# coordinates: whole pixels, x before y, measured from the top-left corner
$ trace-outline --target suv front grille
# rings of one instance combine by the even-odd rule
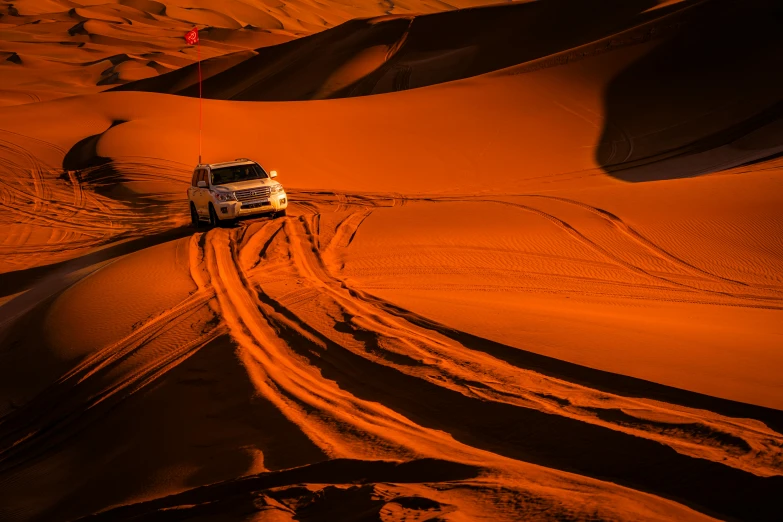
[[[257,188],[239,191],[235,192],[237,200],[241,202],[254,201],[264,199],[268,199],[270,195],[270,188],[267,186]]]

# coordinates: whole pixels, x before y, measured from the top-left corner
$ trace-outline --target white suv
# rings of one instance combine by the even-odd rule
[[[222,222],[235,222],[241,216],[269,213],[274,217],[285,216],[288,203],[287,196],[281,184],[272,180],[278,175],[274,170],[268,174],[258,163],[244,158],[229,162],[199,165],[195,168],[191,185],[188,189],[192,225],[199,228],[202,220],[208,220],[211,226],[215,226]]]

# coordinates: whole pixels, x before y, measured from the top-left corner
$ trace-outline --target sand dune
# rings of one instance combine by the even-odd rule
[[[783,150],[780,127],[783,54],[783,40],[778,36],[780,8],[769,1],[740,3],[720,1],[670,4],[650,11],[648,2],[605,3],[568,9],[568,16],[556,16],[565,9],[560,2],[540,2],[484,7],[421,17],[387,17],[354,21],[313,36],[241,56],[233,55],[212,59],[205,67],[204,96],[223,100],[303,100],[385,93],[457,80],[494,71],[498,76],[517,75],[574,64],[566,70],[539,75],[529,83],[540,85],[547,75],[558,81],[557,92],[569,92],[570,101],[558,100],[564,110],[575,112],[589,124],[603,126],[594,161],[612,175],[630,181],[692,176],[718,171],[779,154]],[[126,84],[116,89],[198,95],[196,70],[191,66],[145,80]],[[542,126],[560,130],[548,111],[530,118],[530,125],[538,132]],[[601,88],[602,101],[588,98],[587,87]],[[568,38],[546,39],[555,28],[566,31]],[[503,100],[508,99],[512,84],[495,81],[492,89],[504,84]],[[531,89],[518,93],[520,104],[531,101]],[[630,59],[635,61],[620,73],[614,68]],[[590,64],[580,68],[574,62],[593,56]],[[532,29],[510,33],[508,28],[520,26]],[[441,118],[437,107],[425,117]],[[483,99],[469,101],[474,105],[493,104]]]
[[[180,13],[158,2],[124,1],[82,6],[68,2],[15,2],[6,8],[0,19],[0,52],[14,53],[14,60],[2,62],[4,83],[0,95],[0,103],[5,105],[50,99],[71,95],[98,92],[111,86],[156,75],[195,62],[196,50],[187,46],[181,35],[198,23],[209,23],[212,27],[203,34],[203,56],[210,57],[280,42],[292,38],[296,34],[272,28],[239,24],[232,18],[221,15],[225,20],[198,21],[205,17],[187,15],[200,12],[180,9]],[[215,36],[210,38],[209,31],[215,29]],[[230,33],[220,31],[224,26]]]
[[[186,44],[182,36],[195,25],[201,30],[202,57],[206,59],[277,44],[338,25],[353,18],[393,14],[430,13],[493,2],[485,0],[466,0],[448,3],[415,0],[403,3],[294,0],[275,2],[231,0],[215,3],[199,0],[111,0],[74,2],[54,0],[17,0],[0,7],[0,70],[4,81],[0,89],[0,105],[13,105],[73,95],[99,92],[113,86],[154,76],[196,62],[197,50]]]
[[[672,23],[666,16],[685,7],[686,3],[677,3],[650,11],[649,1],[614,1],[593,4],[556,1],[497,5],[426,16],[387,16],[354,21],[309,37],[298,39],[287,44],[257,50],[258,54],[210,76],[204,83],[204,97],[249,101],[318,99],[384,93],[457,80],[543,58],[611,35],[613,41],[630,28],[642,25],[649,32],[670,32]],[[153,79],[120,86],[115,90],[137,90],[198,96],[196,68],[192,66]],[[563,37],[549,38],[554,31],[562,31]]]
[[[781,151],[780,7],[774,2],[609,2],[591,5],[548,0],[413,17],[462,4],[224,3],[129,1],[90,5],[21,0],[0,19],[8,105],[0,113],[0,520],[715,520],[777,521],[783,481],[783,320],[783,162]],[[286,218],[243,220],[236,228],[190,229],[184,195],[198,152],[198,100],[190,96],[193,58],[179,32],[195,23],[211,25],[203,32],[208,95],[204,103],[204,157],[209,162],[248,156],[279,172],[293,202]],[[257,37],[287,39],[318,32],[271,48]],[[120,92],[96,92],[126,81]],[[407,66],[408,84],[395,75]]]

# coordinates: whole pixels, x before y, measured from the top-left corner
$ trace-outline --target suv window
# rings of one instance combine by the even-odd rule
[[[197,184],[199,179],[200,169],[196,169],[194,172],[192,179],[192,185],[193,187],[197,187]]]
[[[267,174],[258,164],[244,164],[234,166],[217,168],[212,170],[212,185],[218,185],[237,182],[268,178]]]
[[[207,177],[207,173],[206,169],[198,169],[196,175],[195,179],[196,181],[196,185],[198,185],[198,182],[203,181],[208,183]]]

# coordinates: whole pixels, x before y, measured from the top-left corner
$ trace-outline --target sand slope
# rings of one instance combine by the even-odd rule
[[[195,62],[198,51],[184,41],[183,35],[196,25],[201,31],[201,54],[204,59],[236,53],[243,59],[253,49],[280,43],[338,25],[353,18],[395,14],[436,12],[489,3],[484,0],[472,0],[447,3],[416,0],[402,4],[302,0],[274,2],[231,0],[215,3],[201,0],[176,0],[161,2],[154,0],[97,0],[75,2],[60,0],[19,0],[0,7],[0,104],[10,105],[101,91],[110,87],[163,74]]]
[[[651,11],[649,1],[614,1],[592,4],[557,1],[497,5],[426,16],[389,16],[353,21],[315,35],[295,40],[287,44],[257,50],[258,54],[236,64],[221,66],[222,71],[210,72],[204,84],[203,95],[210,98],[251,101],[320,99],[392,92],[465,78],[549,56],[612,35],[614,42],[624,30],[643,25],[646,31],[671,31],[672,21],[652,22],[687,6],[682,2]],[[198,97],[197,69],[191,66],[147,80],[129,83],[114,89],[174,93]],[[549,35],[556,31],[564,36],[552,39]]]
[[[634,8],[619,36],[573,36],[504,70],[484,59],[484,74],[410,89],[374,96],[295,102],[204,101],[206,161],[251,157],[279,171],[293,203],[286,218],[245,220],[235,228],[189,229],[184,194],[197,153],[198,99],[161,93],[108,92],[5,107],[0,112],[1,199],[4,233],[0,238],[0,520],[545,520],[776,520],[783,481],[783,381],[780,375],[783,295],[783,163],[780,154],[779,77],[759,67],[777,59],[779,7],[773,2],[738,4],[709,1]],[[638,83],[677,56],[704,58],[710,48],[692,49],[693,41],[722,42],[713,34],[733,19],[759,28],[735,56],[699,62],[699,74],[680,74],[673,64],[654,86]],[[370,60],[361,29],[340,44]],[[253,59],[249,53],[216,60],[213,78],[230,78],[230,59]],[[397,27],[399,19],[352,22],[348,27]],[[656,38],[636,37],[661,26],[672,30]],[[291,74],[317,84],[321,75]],[[319,34],[331,41],[340,28]]]

